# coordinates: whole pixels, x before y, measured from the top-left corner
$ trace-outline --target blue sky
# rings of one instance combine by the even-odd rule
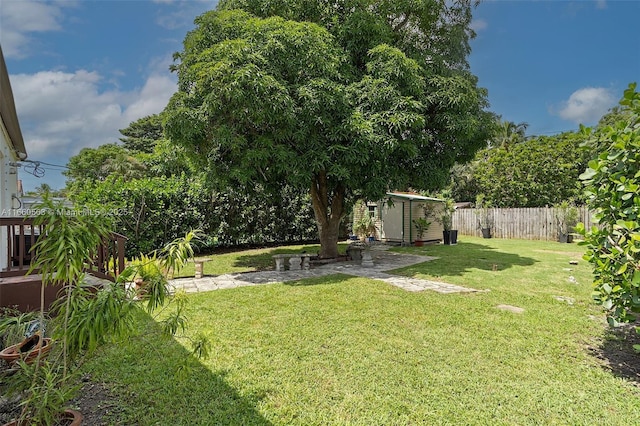
[[[176,88],[176,78],[168,70],[173,52],[180,50],[185,33],[193,28],[193,18],[215,6],[216,0],[75,1],[41,2],[25,0],[1,0],[0,5],[0,40],[11,78],[17,110],[30,159],[64,166],[82,147],[94,147],[118,140],[120,130],[138,118],[161,111]],[[549,134],[576,129],[579,123],[592,124],[618,100],[629,82],[640,80],[640,33],[637,29],[637,18],[640,14],[640,1],[484,1],[474,12],[473,26],[479,36],[472,42],[471,69],[479,78],[479,84],[489,90],[490,109],[511,121],[529,123],[528,134]],[[44,165],[45,175],[38,179],[21,169],[20,174],[28,191],[45,182],[57,189],[64,187],[64,178],[57,167]]]
[[[485,1],[475,10],[474,20],[477,36],[472,43],[471,69],[479,78],[479,85],[488,89],[491,109],[510,121],[530,123],[528,134],[554,134],[560,131],[576,129],[579,123],[590,125],[595,123],[609,107],[615,105],[630,82],[640,81],[640,33],[636,22],[640,13],[640,1]]]

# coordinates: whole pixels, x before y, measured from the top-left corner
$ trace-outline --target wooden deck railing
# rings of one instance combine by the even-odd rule
[[[31,250],[39,238],[46,237],[41,226],[35,225],[33,218],[23,217],[0,217],[0,233],[2,237],[0,249],[4,256],[0,273],[0,277],[23,276],[29,271],[34,255]],[[116,233],[112,233],[96,249],[96,255],[92,262],[86,266],[87,272],[100,278],[104,278],[113,281],[125,269],[125,245],[126,237]],[[38,270],[33,270],[32,274],[37,274]]]
[[[125,247],[126,237],[113,231],[108,238],[104,240],[97,250],[97,253],[93,263],[88,266],[87,272],[95,276],[113,281],[125,269]]]

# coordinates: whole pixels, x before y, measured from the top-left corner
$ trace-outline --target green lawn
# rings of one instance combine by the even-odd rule
[[[126,402],[120,424],[161,425],[289,425],[446,425],[625,425],[640,424],[640,389],[602,366],[593,352],[606,349],[606,330],[600,310],[590,303],[590,267],[582,260],[575,266],[568,261],[581,258],[581,247],[555,243],[463,238],[457,246],[430,246],[395,250],[437,256],[438,260],[402,269],[395,273],[438,280],[490,291],[468,294],[409,293],[380,281],[337,275],[285,284],[241,288],[190,295],[188,333],[205,333],[213,343],[212,357],[205,361],[191,360],[192,372],[176,379],[174,368],[187,354],[180,342],[160,336],[155,323],[141,314],[138,324],[145,337],[142,342],[132,339],[108,347],[85,367],[96,380],[104,381]],[[245,260],[265,255],[253,251],[216,256],[210,267],[221,264],[218,273],[241,267],[252,268]],[[526,309],[521,315],[495,308],[502,303]],[[554,295],[574,298],[573,305],[555,299]]]

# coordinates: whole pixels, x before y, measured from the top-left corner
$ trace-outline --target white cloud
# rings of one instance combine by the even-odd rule
[[[206,11],[215,9],[219,0],[200,0],[196,1],[184,0],[153,0],[157,3],[174,5],[175,3],[180,7],[173,7],[168,11],[161,11],[156,18],[156,24],[166,29],[171,30],[184,27],[191,27],[195,17],[200,15]]]
[[[486,20],[482,19],[473,19],[470,25],[470,28],[476,32],[480,32],[488,27],[488,24]]]
[[[599,9],[606,9],[607,7],[607,1],[605,0],[596,0],[596,8]]]
[[[18,74],[11,77],[16,106],[29,158],[44,161],[52,155],[66,159],[76,154],[84,147],[96,147],[104,143],[117,142],[120,135],[118,130],[127,127],[129,123],[147,115],[161,112],[177,88],[172,76],[155,73],[148,77],[143,87],[128,91],[101,89],[102,76],[97,73],[84,70],[79,70],[73,73],[58,71],[46,71],[33,74]]]
[[[603,88],[588,87],[579,89],[572,93],[567,101],[563,102],[557,113],[563,119],[588,125],[596,123],[616,102],[616,98],[609,89]]]
[[[167,104],[170,97],[177,89],[176,82],[167,76],[153,75],[147,79],[146,83],[140,91],[139,95],[135,101],[126,107],[123,115],[127,123],[148,115],[160,112],[164,109]]]
[[[0,39],[5,57],[12,58],[24,58],[31,53],[31,44],[33,40],[29,34],[36,33],[58,31],[62,30],[63,7],[75,6],[75,2],[71,1],[59,2],[45,2],[29,0],[1,0],[0,5]]]

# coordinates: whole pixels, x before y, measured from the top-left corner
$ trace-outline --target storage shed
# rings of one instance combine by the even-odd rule
[[[412,244],[416,241],[417,231],[413,219],[426,216],[424,206],[430,206],[431,214],[427,219],[431,224],[426,233],[422,238],[423,241],[440,241],[443,237],[443,226],[438,220],[441,216],[445,201],[441,199],[428,197],[414,193],[390,192],[387,199],[376,202],[367,202],[368,213],[375,221],[377,230],[376,238],[382,241],[406,244]]]

